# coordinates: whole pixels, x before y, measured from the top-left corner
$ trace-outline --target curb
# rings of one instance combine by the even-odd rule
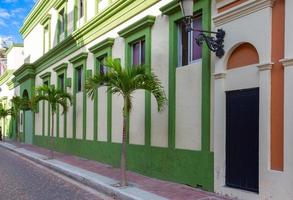
[[[115,199],[124,200],[168,200],[165,198],[157,195],[140,189],[135,187],[131,186],[124,188],[118,188],[111,186],[116,183],[117,181],[104,176],[100,175],[90,172],[88,177],[84,176],[77,171],[70,170],[66,170],[66,166],[72,166],[71,165],[62,162],[57,160],[46,160],[47,158],[46,156],[18,147],[8,143],[0,143],[0,146],[13,152],[25,158],[52,170],[72,179],[94,189],[111,197]],[[94,174],[102,179],[102,180],[95,178],[90,174]],[[88,171],[73,166],[72,167],[79,169],[84,172]],[[62,167],[60,164],[64,165],[65,167]]]

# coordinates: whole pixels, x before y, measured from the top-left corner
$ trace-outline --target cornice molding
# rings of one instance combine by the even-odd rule
[[[27,36],[27,35],[35,25],[39,23],[40,19],[44,16],[42,13],[48,13],[48,12],[52,6],[52,4],[56,1],[52,0],[42,0],[41,2],[37,2],[28,15],[25,19],[25,20],[19,32],[25,37]]]
[[[87,52],[83,52],[79,54],[70,59],[69,60],[70,63],[74,63],[73,64],[78,62],[82,60],[86,60],[88,56],[88,53]]]
[[[13,74],[13,70],[6,70],[0,77],[0,85],[3,85],[6,81],[10,80],[9,79]]]
[[[228,5],[235,2],[236,1],[238,0],[225,0],[219,1],[221,0],[216,0],[216,8],[218,9]]]
[[[169,15],[167,16],[171,15],[176,12],[181,10],[180,3],[179,5],[179,0],[174,0],[172,1],[166,5],[160,8],[160,12],[161,11],[163,15]]]
[[[112,47],[114,43],[114,38],[108,38],[102,41],[90,48],[89,47],[89,51],[92,53],[96,53],[99,52],[99,51],[109,47]]]
[[[280,61],[284,67],[292,67],[293,65],[293,58],[287,58],[280,60]]]
[[[57,10],[61,7],[62,7],[63,4],[67,3],[68,0],[58,0],[54,3],[53,8],[55,8]]]
[[[24,64],[18,69],[13,73],[16,78],[16,82],[20,84],[22,82],[30,78],[34,78],[35,76],[35,71],[34,66],[35,65],[26,63]]]
[[[41,79],[46,79],[51,77],[51,72],[48,72],[44,73],[41,75],[40,76]]]
[[[11,80],[7,82],[6,85],[7,85],[9,90],[13,89],[15,86],[14,82]]]
[[[226,77],[226,73],[224,72],[218,72],[220,73],[215,73],[214,76],[215,81],[216,80],[221,79],[225,79]]]
[[[67,69],[68,65],[68,63],[63,63],[59,65],[53,69],[55,72],[59,72]]]
[[[51,20],[51,14],[48,14],[42,18],[40,22],[41,25],[44,25]]]
[[[263,63],[265,64],[260,64],[257,66],[259,70],[260,71],[264,71],[271,70],[274,64],[275,63]]]
[[[248,0],[250,1],[240,4],[240,5],[228,10],[213,17],[213,20],[216,27],[223,25],[227,23],[235,20],[250,14],[269,7],[273,7],[275,0]]]
[[[118,32],[118,33],[121,37],[125,38],[131,35],[136,32],[145,28],[150,27],[154,24],[156,18],[157,17],[148,15],[143,18],[139,20],[133,24]]]

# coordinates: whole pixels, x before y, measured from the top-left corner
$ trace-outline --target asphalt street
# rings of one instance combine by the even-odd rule
[[[0,148],[0,200],[107,200],[112,199],[91,189],[77,183],[67,178],[57,174],[43,167],[37,165],[1,147]]]

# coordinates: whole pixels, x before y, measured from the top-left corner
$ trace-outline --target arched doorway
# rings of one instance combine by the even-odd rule
[[[254,192],[259,192],[259,85],[257,84],[258,74],[259,55],[255,47],[249,43],[243,43],[234,49],[229,58],[227,64],[227,71],[226,106],[226,170],[226,186]],[[228,85],[234,85],[231,87]]]
[[[26,109],[22,111],[21,117],[21,121],[23,125],[22,129],[23,129],[24,138],[24,142],[27,144],[32,144],[33,142],[33,113],[30,109]],[[22,94],[23,99],[24,98],[27,98],[29,101],[29,94],[27,90],[25,89]]]

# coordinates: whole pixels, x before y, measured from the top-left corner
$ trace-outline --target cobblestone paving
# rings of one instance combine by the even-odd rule
[[[58,177],[51,173],[40,168],[12,153],[11,152],[0,147],[0,200],[102,200],[102,198],[98,197],[93,194],[82,189]]]

